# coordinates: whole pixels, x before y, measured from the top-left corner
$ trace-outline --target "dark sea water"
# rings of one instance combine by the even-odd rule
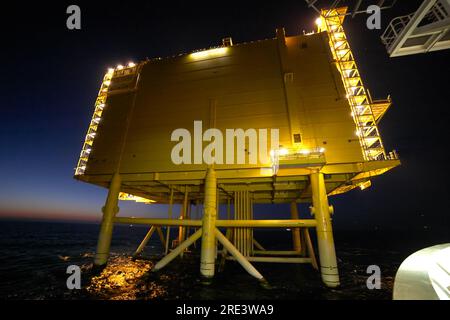
[[[0,299],[208,299],[345,299],[384,300],[391,299],[393,282],[398,267],[405,258],[421,248],[450,241],[448,233],[431,230],[395,232],[391,231],[335,231],[335,239],[342,286],[338,289],[328,289],[322,285],[319,274],[309,265],[254,263],[256,267],[270,283],[270,288],[264,288],[236,263],[227,261],[224,271],[216,275],[212,284],[207,286],[201,283],[199,275],[199,257],[196,249],[182,258],[175,260],[158,273],[145,272],[160,258],[162,247],[155,233],[147,246],[142,259],[133,261],[130,257],[148,230],[143,227],[119,226],[115,228],[111,251],[110,266],[99,275],[92,270],[92,261],[100,225],[93,224],[18,221],[0,221]],[[268,249],[289,249],[292,235],[288,231],[260,230],[254,233],[259,242]],[[66,284],[66,268],[74,264],[82,268],[82,290],[68,290]],[[381,268],[382,286],[381,290],[369,290],[366,286],[367,275],[366,270],[369,265],[377,265]]]

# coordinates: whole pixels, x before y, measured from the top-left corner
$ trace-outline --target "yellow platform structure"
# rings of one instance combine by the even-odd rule
[[[95,260],[95,265],[103,265],[107,262],[114,223],[147,224],[151,228],[135,254],[139,254],[156,229],[164,244],[166,255],[153,269],[159,270],[201,238],[201,274],[207,278],[213,277],[216,267],[228,259],[237,260],[251,275],[263,281],[263,277],[251,263],[257,262],[309,263],[317,267],[308,228],[316,228],[321,275],[326,286],[337,287],[339,283],[331,220],[333,209],[327,197],[346,192],[358,187],[364,189],[370,186],[370,179],[398,166],[400,162],[395,152],[386,153],[377,125],[391,104],[390,98],[374,102],[364,86],[343,28],[343,8],[324,12],[318,20],[319,32],[287,37],[283,29],[277,29],[275,38],[233,45],[231,38],[224,39],[222,46],[162,59],[158,58],[109,69],[101,85],[94,112],[75,173],[75,179],[110,188],[103,212],[103,217]],[[266,162],[235,164],[224,160],[209,164],[195,158],[210,142],[193,141],[191,164],[175,164],[170,156],[177,142],[171,141],[171,134],[178,128],[186,128],[196,140],[195,121],[201,121],[203,131],[214,127],[224,132],[230,128],[279,130],[279,149],[271,150]],[[119,199],[124,200],[134,199],[143,202],[168,204],[168,219],[117,217]],[[291,251],[266,251],[253,236],[253,228],[293,228],[293,247]],[[291,220],[279,220],[275,211],[273,220],[258,220],[253,218],[254,203],[291,203]],[[245,137],[244,151],[234,147],[233,161],[242,151],[246,160],[254,156],[250,134]],[[312,219],[299,219],[297,203],[311,203]],[[217,214],[219,204],[228,204],[227,220],[219,220]],[[179,236],[173,248],[169,243],[171,226],[178,227]],[[181,219],[172,219],[173,203],[182,204]],[[193,219],[192,205],[202,208],[202,218]],[[163,236],[161,226],[167,226],[167,233]]]

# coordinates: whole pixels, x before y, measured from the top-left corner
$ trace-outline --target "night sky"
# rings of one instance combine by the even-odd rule
[[[284,26],[288,35],[312,31],[317,14],[301,0],[296,1],[220,2],[212,1],[207,5],[197,2],[167,2],[164,7],[150,2],[71,2],[20,4],[3,8],[0,23],[2,73],[0,90],[1,102],[1,152],[0,217],[27,217],[72,220],[99,220],[106,193],[105,189],[73,180],[73,174],[102,77],[108,67],[154,57],[163,57],[218,45],[224,37],[231,36],[235,43],[275,37],[275,27]],[[365,14],[347,21],[345,26],[364,81],[374,98],[384,98],[391,93],[394,104],[381,122],[380,129],[387,151],[397,149],[403,165],[372,181],[372,187],[364,191],[357,190],[331,199],[336,213],[334,217],[336,228],[409,228],[414,229],[450,227],[448,174],[446,153],[448,145],[450,50],[399,58],[389,58],[379,38],[382,30],[371,31],[365,28]],[[383,30],[392,17],[407,14],[415,10],[422,1],[400,0],[394,9],[383,12]],[[121,211],[134,216],[166,212],[166,208],[158,205],[121,204]],[[82,29],[69,31],[66,27],[66,7],[71,4],[79,4],[82,12]],[[269,206],[258,206],[256,211],[267,214]]]

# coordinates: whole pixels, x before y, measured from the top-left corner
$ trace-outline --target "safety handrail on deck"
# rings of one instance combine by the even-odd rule
[[[318,224],[315,219],[301,219],[291,220],[285,219],[281,220],[216,220],[215,225],[217,227],[238,227],[242,228],[246,227],[267,228],[285,228],[308,227],[314,227]],[[202,227],[202,220],[180,219],[139,218],[123,217],[117,217],[113,220],[117,223],[130,224],[173,226],[185,226]]]
[[[389,48],[398,36],[401,33],[411,20],[412,16],[413,18],[414,13],[411,14],[397,17],[392,20],[385,31],[381,37],[383,44],[388,48]]]

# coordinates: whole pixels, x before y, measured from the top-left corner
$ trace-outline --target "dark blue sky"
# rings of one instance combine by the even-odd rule
[[[166,56],[220,44],[222,38],[232,36],[235,43],[274,37],[276,27],[284,26],[288,35],[314,30],[315,11],[307,8],[302,0],[272,3],[260,2],[212,2],[208,5],[185,2],[173,2],[160,7],[150,3],[127,1],[125,5],[112,2],[78,3],[82,11],[82,31],[70,31],[66,29],[66,8],[70,3],[40,3],[22,7],[18,4],[6,10],[0,26],[2,66],[1,92],[1,153],[0,216],[29,216],[74,219],[99,219],[107,190],[76,181],[72,177],[92,111],[101,78],[108,67],[149,57]],[[379,39],[381,31],[370,31],[365,28],[365,16],[347,20],[346,28],[365,83],[374,97],[383,98],[390,93],[395,103],[382,122],[380,128],[387,150],[397,149],[404,165],[387,174],[374,179],[372,187],[365,192],[355,191],[331,200],[335,207],[335,222],[338,227],[397,227],[420,228],[424,226],[441,227],[450,225],[446,200],[449,196],[448,173],[445,169],[449,112],[448,95],[450,67],[450,51],[390,59]],[[418,6],[421,1],[399,1],[398,7],[383,14],[383,29],[391,17],[408,13]],[[120,211],[132,215],[165,212],[165,207],[123,204]],[[268,213],[270,208],[257,206],[259,212]]]

